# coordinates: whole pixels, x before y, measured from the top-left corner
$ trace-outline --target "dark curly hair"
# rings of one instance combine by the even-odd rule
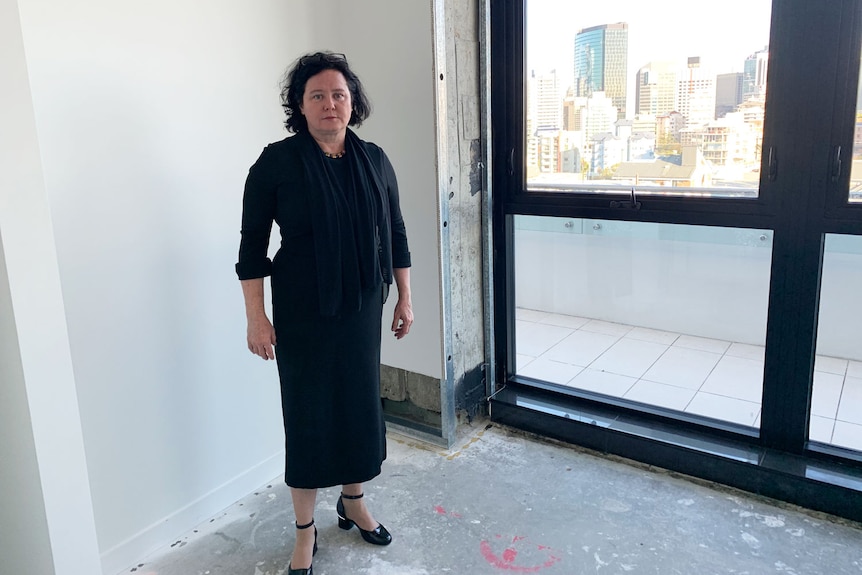
[[[349,125],[358,127],[371,114],[371,106],[359,78],[350,68],[345,55],[326,51],[307,54],[297,59],[291,66],[281,82],[281,98],[286,117],[285,127],[289,132],[296,133],[308,130],[307,120],[301,111],[302,103],[306,85],[310,78],[325,70],[334,70],[340,72],[344,77],[351,95],[352,109]]]

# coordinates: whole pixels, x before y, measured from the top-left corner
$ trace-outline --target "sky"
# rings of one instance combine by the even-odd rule
[[[568,86],[573,74],[574,37],[580,29],[603,24],[626,22],[629,26],[629,59],[628,68],[630,92],[638,69],[650,61],[675,59],[684,62],[688,56],[700,56],[702,65],[719,73],[742,72],[745,58],[768,45],[771,0],[723,0],[719,2],[705,2],[701,0],[600,0],[596,1],[564,0],[527,0],[527,68],[540,73],[555,69]]]

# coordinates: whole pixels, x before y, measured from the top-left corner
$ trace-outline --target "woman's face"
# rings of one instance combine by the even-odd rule
[[[350,120],[352,112],[352,104],[351,95],[345,79],[341,72],[334,70],[324,70],[309,79],[306,84],[300,111],[305,116],[311,135],[317,139],[328,139],[343,137]]]

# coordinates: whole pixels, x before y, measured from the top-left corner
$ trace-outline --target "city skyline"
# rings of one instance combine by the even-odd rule
[[[627,59],[628,93],[627,117],[632,118],[634,95],[634,77],[639,69],[650,62],[672,60],[684,62],[688,57],[698,56],[705,67],[719,74],[742,72],[745,58],[768,45],[771,5],[768,0],[728,0],[722,4],[722,10],[705,18],[691,14],[690,2],[672,0],[646,5],[634,0],[617,0],[612,2],[583,4],[553,0],[530,0],[527,4],[527,58],[528,74],[557,70],[563,91],[574,83],[574,46],[576,34],[584,28],[622,22],[628,24],[628,55]]]

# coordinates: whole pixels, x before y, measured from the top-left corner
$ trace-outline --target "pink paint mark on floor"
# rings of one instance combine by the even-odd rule
[[[454,518],[460,519],[464,518],[460,513],[447,511],[444,507],[438,505],[433,508],[435,512],[439,515],[447,515]]]
[[[513,538],[512,546],[507,547],[499,556],[493,549],[488,541],[481,541],[480,548],[481,553],[487,562],[498,569],[520,573],[534,573],[546,568],[548,568],[558,563],[561,559],[549,552],[551,548],[541,545],[521,544],[527,540],[527,537],[517,536]],[[516,547],[523,547],[522,550],[528,552],[535,550],[544,552],[547,557],[542,563],[530,565],[519,565],[515,563],[518,560],[519,552]],[[502,535],[497,535],[496,539],[502,539]]]
[[[560,557],[554,554],[553,549],[545,545],[530,543],[527,537],[516,535],[511,538],[511,544],[500,552],[495,550],[489,542],[483,539],[480,544],[480,552],[487,562],[498,569],[520,573],[534,573],[552,566],[561,561]],[[437,505],[432,508],[437,515],[453,517],[459,519],[463,518],[461,514],[446,510],[443,506]],[[494,539],[503,540],[502,534],[496,534]],[[495,547],[500,547],[499,543]]]

